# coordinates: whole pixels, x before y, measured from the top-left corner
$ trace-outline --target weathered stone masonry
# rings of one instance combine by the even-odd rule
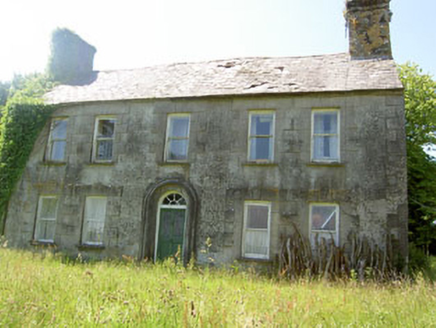
[[[67,105],[57,110],[54,116],[69,117],[66,165],[51,165],[43,162],[48,128],[39,137],[24,174],[10,205],[6,234],[12,246],[24,247],[33,239],[36,208],[39,194],[52,194],[60,196],[55,241],[61,251],[73,254],[79,252],[84,196],[103,195],[109,197],[104,237],[104,249],[80,249],[89,256],[152,256],[154,245],[148,240],[153,239],[157,199],[150,190],[178,189],[189,196],[196,208],[191,249],[202,262],[206,256],[201,251],[208,236],[212,241],[211,255],[221,264],[241,258],[241,244],[244,200],[263,200],[272,202],[271,243],[270,259],[274,259],[279,250],[281,238],[291,233],[291,222],[295,222],[303,233],[308,234],[309,202],[332,202],[340,205],[339,241],[344,243],[349,232],[354,230],[380,243],[387,232],[393,234],[399,239],[403,249],[407,249],[405,152],[404,145],[404,124],[402,94],[398,91],[386,92],[358,92],[346,94],[335,93],[319,95],[237,97],[206,97],[202,99],[174,99]],[[310,162],[311,112],[313,108],[339,108],[341,117],[341,164],[316,164]],[[248,112],[257,109],[270,109],[276,112],[275,157],[273,163],[259,164],[247,162],[247,144]],[[191,113],[191,125],[188,162],[183,164],[163,163],[166,118],[168,114],[177,112]],[[117,118],[114,149],[115,159],[113,165],[91,164],[90,159],[95,116],[109,114]]]

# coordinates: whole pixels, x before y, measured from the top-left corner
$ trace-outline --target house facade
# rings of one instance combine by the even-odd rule
[[[251,58],[165,65],[134,70],[93,72],[93,78],[84,85],[60,85],[46,96],[48,102],[57,105],[57,109],[36,142],[22,177],[10,201],[5,232],[10,246],[21,247],[52,244],[65,253],[100,258],[126,255],[141,259],[159,260],[178,253],[186,262],[193,256],[200,262],[231,263],[235,260],[258,261],[276,261],[284,239],[292,233],[295,226],[312,240],[321,237],[334,240],[337,245],[345,245],[350,232],[365,236],[382,247],[387,236],[394,236],[399,254],[407,257],[407,203],[404,101],[401,84],[388,46],[374,47],[367,54],[361,49],[357,53],[283,58]],[[347,1],[348,17],[377,17],[372,24],[385,24],[380,15],[390,19],[389,1]],[[363,26],[349,26],[354,43]]]

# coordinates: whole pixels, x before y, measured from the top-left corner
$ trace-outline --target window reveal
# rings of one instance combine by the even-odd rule
[[[244,228],[243,237],[243,256],[249,258],[269,259],[270,220],[271,212],[269,203],[245,202],[245,209]]]
[[[86,199],[84,217],[84,223],[82,239],[82,244],[95,245],[103,245],[103,240],[104,229],[106,214],[106,205],[107,201],[106,197],[87,197]]]
[[[186,161],[188,158],[189,134],[190,118],[189,114],[183,114],[179,115],[174,115],[168,116],[167,134],[166,147],[166,161]]]
[[[312,160],[317,161],[329,161],[327,162],[339,161],[339,111],[329,111],[319,110],[313,111],[312,144]]]
[[[65,160],[65,154],[67,131],[67,119],[53,119],[51,123],[48,143],[46,155],[46,160],[49,161],[61,162]]]
[[[250,113],[249,143],[249,154],[248,159],[251,161],[273,161],[274,131],[274,113]]]
[[[94,160],[97,162],[109,162],[113,160],[113,149],[115,126],[116,120],[113,118],[97,118],[96,123],[96,128],[94,142]]]
[[[37,218],[35,229],[34,239],[38,241],[45,242],[53,242],[55,233],[56,222],[57,208],[57,196],[41,196],[39,200]]]

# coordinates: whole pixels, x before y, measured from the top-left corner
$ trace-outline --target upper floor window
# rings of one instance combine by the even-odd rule
[[[336,204],[315,203],[310,205],[310,228],[311,234],[310,238],[313,246],[316,244],[316,238],[318,238],[318,243],[322,237],[327,240],[333,239],[336,245],[338,245],[338,237],[339,215],[339,206]]]
[[[113,162],[113,146],[114,142],[116,118],[112,117],[96,117],[94,138],[93,153],[93,161],[98,162]]]
[[[54,118],[51,122],[47,148],[45,157],[47,161],[61,162],[65,161],[65,150],[66,146],[67,130],[68,120],[65,118]]]
[[[243,256],[247,258],[268,259],[269,255],[270,230],[271,210],[271,204],[266,202],[245,202],[244,217],[244,224],[243,235],[242,250]]]
[[[263,112],[251,112],[249,118],[249,122],[248,161],[273,161],[274,145],[274,124],[275,116],[274,112],[268,111]]]
[[[167,129],[165,156],[165,161],[187,161],[188,157],[189,136],[190,120],[190,114],[174,114],[168,116]]]
[[[339,110],[312,110],[312,161],[325,162],[339,162],[340,159],[339,154],[339,147],[340,143],[339,136]]]
[[[38,209],[35,229],[34,238],[35,240],[43,242],[53,242],[55,233],[58,200],[56,196],[40,196],[38,205]]]
[[[106,214],[106,208],[107,198],[105,197],[92,196],[86,198],[84,217],[84,222],[82,236],[82,243],[90,245],[103,245],[103,237]]]

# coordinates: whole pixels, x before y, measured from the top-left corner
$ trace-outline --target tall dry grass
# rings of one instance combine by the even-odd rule
[[[433,284],[420,279],[415,282],[375,283],[363,283],[353,280],[344,280],[333,283],[324,280],[312,281],[301,279],[292,282],[258,275],[251,270],[237,272],[237,266],[232,269],[186,268],[177,265],[170,261],[157,265],[129,261],[106,261],[94,263],[83,263],[79,260],[69,261],[51,253],[38,254],[2,248],[0,254],[0,327],[95,327],[104,325],[118,327],[325,327],[435,327],[436,309],[436,290]]]

